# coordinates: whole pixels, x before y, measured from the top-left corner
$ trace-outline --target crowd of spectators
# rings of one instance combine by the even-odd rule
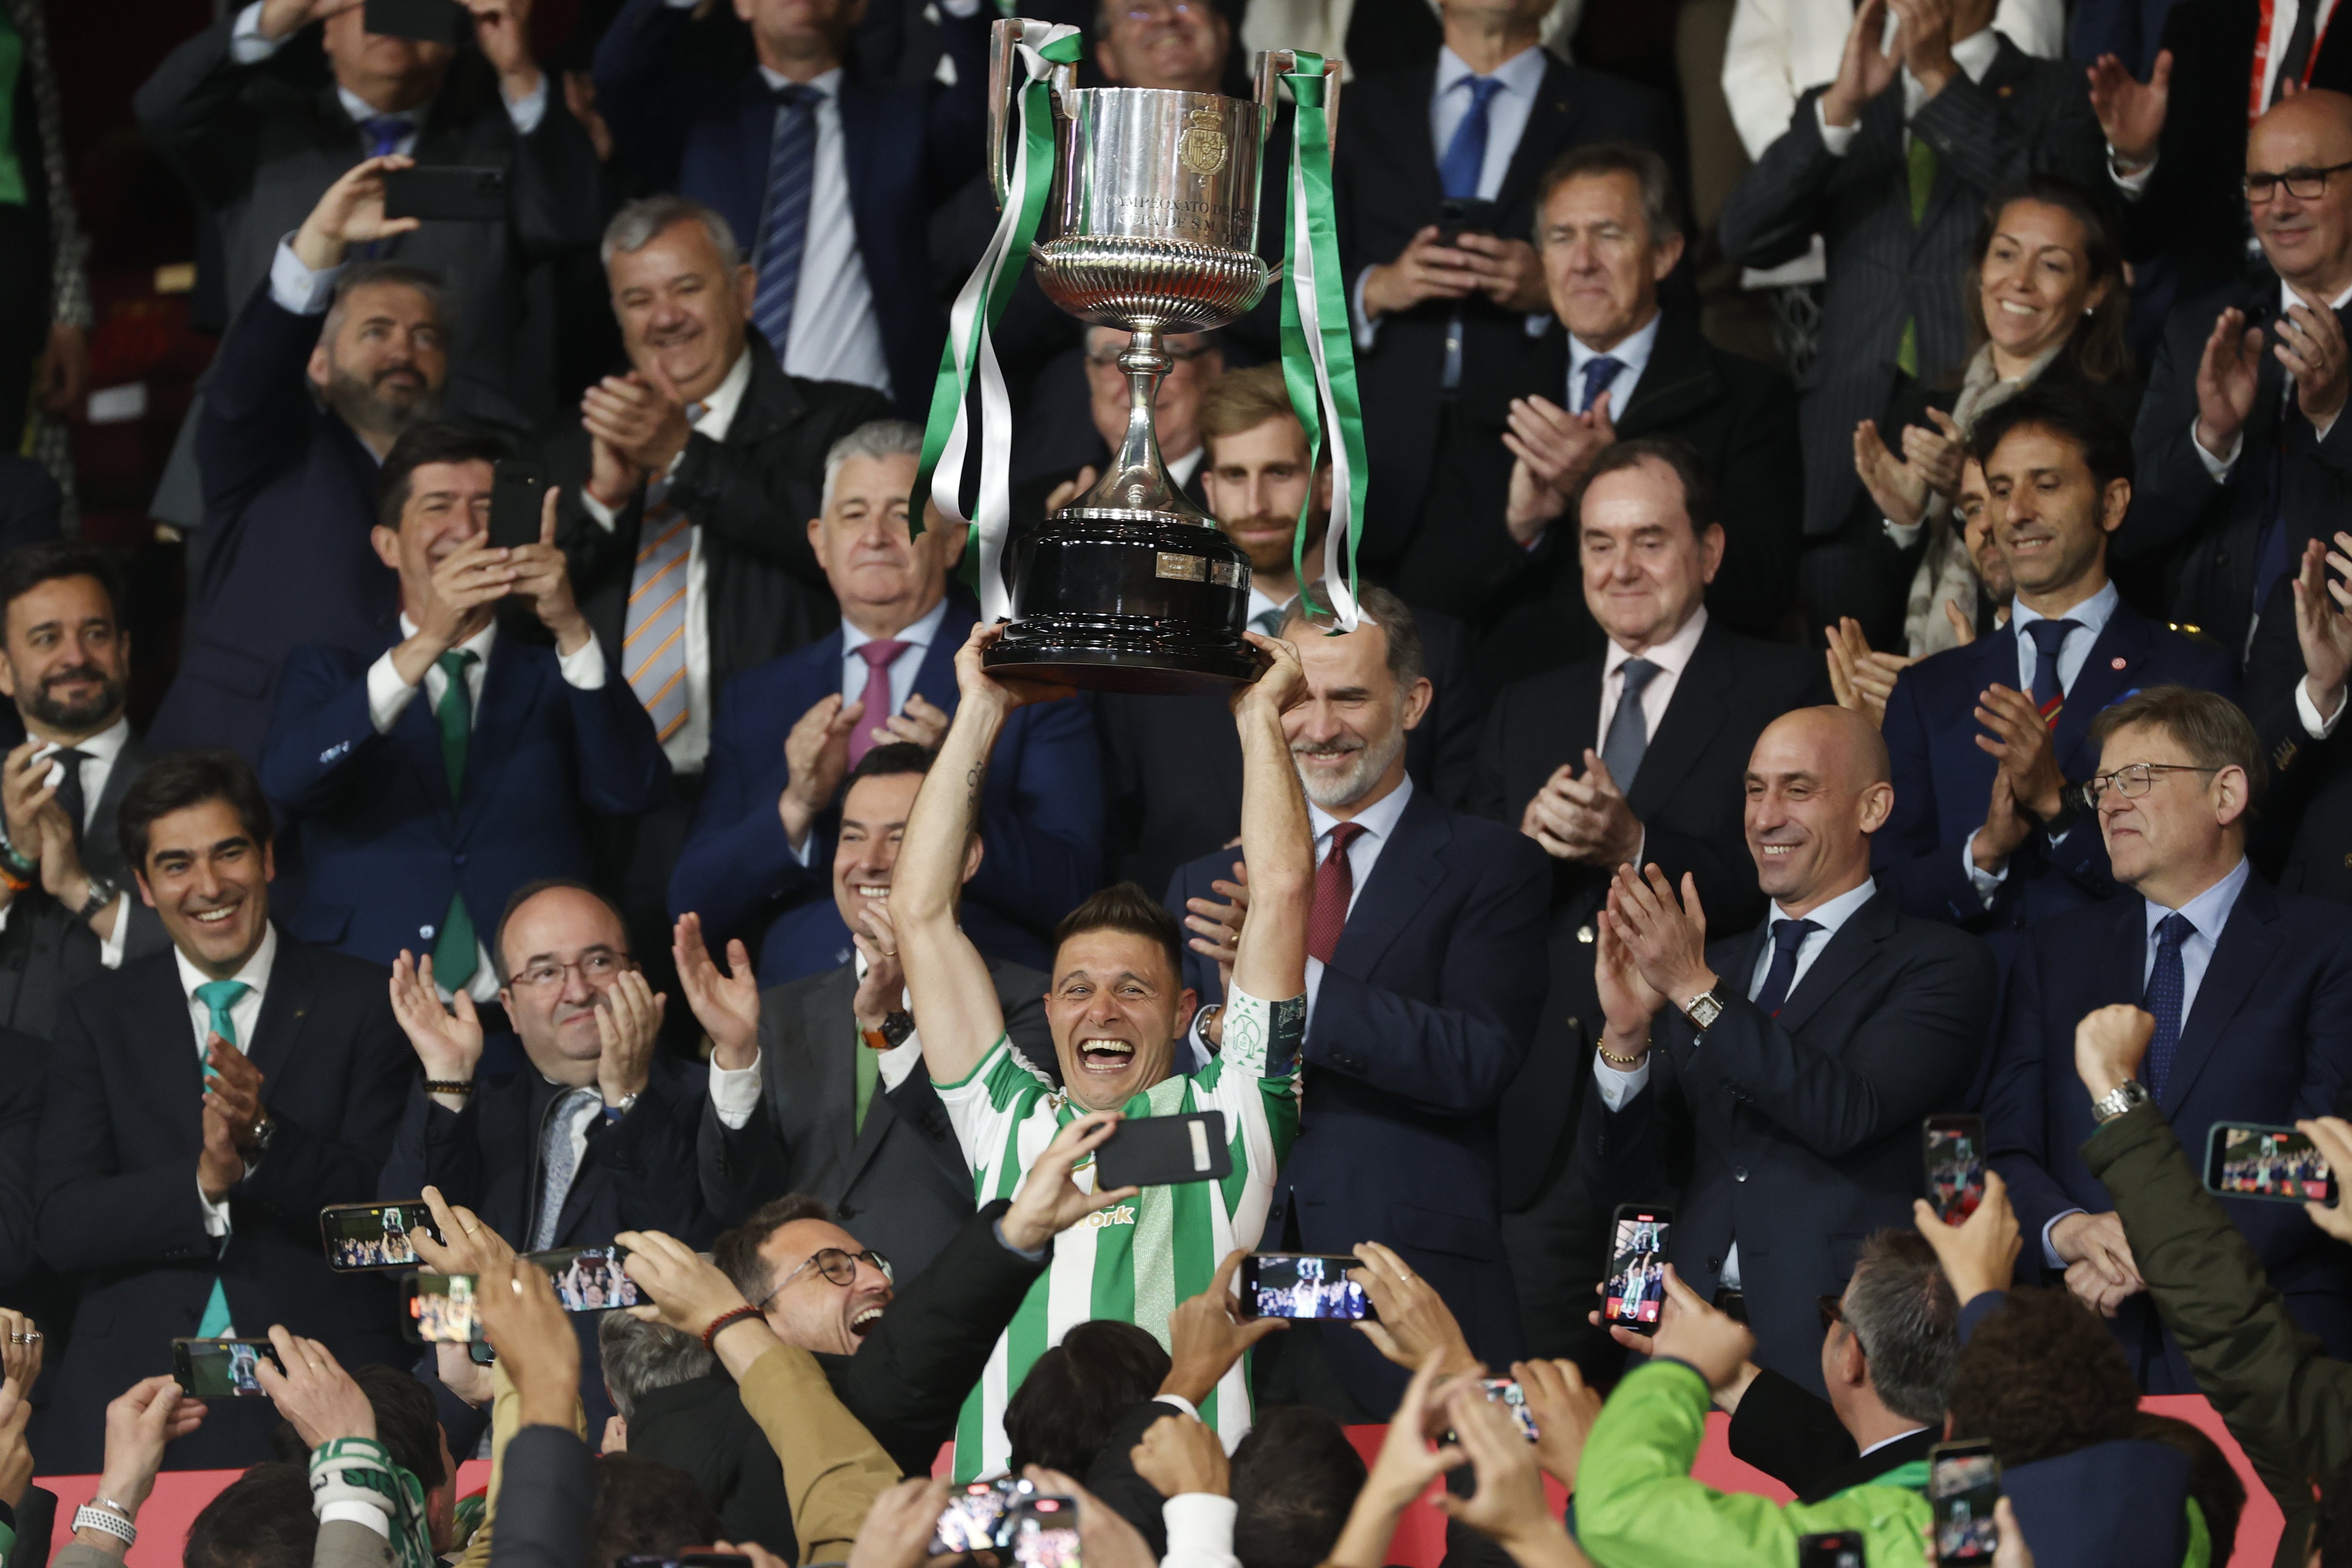
[[[2254,1196],[2252,1170],[2341,1182],[2352,1155],[2352,45],[2328,36],[2330,0],[1736,0],[1682,100],[1569,58],[1576,0],[1003,0],[1000,9],[1085,30],[1084,87],[1239,91],[1249,46],[1317,46],[1349,57],[1331,185],[1370,476],[1353,629],[1319,609],[1333,470],[1292,405],[1276,297],[1222,331],[1171,334],[1156,432],[1171,479],[1247,556],[1256,683],[1216,696],[1075,693],[992,675],[965,528],[911,500],[954,289],[987,237],[988,23],[981,0],[625,0],[542,59],[529,0],[248,0],[171,51],[136,108],[217,240],[202,263],[230,319],[155,507],[189,539],[180,645],[135,649],[162,705],[136,727],[125,561],[68,537],[40,464],[0,459],[0,685],[24,733],[0,773],[0,1555],[120,1563],[162,1469],[237,1469],[187,1539],[202,1568],[593,1568],[710,1546],[768,1563],[915,1568],[974,1498],[1058,1500],[1090,1568],[1382,1568],[1397,1522],[1433,1484],[1463,1564],[1788,1567],[1806,1536],[1852,1534],[1878,1568],[1945,1557],[1937,1448],[1970,1439],[1999,1479],[1998,1564],[2211,1568],[2233,1551],[2245,1489],[2202,1429],[2144,1412],[2143,1396],[2203,1395],[2285,1517],[2280,1568],[2352,1568],[2352,1208]],[[0,275],[39,308],[0,312],[0,429],[78,395],[88,305],[37,0],[1,5]],[[1129,420],[1119,332],[1062,315],[1024,281],[995,331],[1018,431],[1008,459],[1016,541],[1101,474]],[[1310,1253],[1352,1323],[1259,1317],[1250,1253]],[[1123,1128],[1189,1117],[1201,1180],[1108,1186]],[[1714,1491],[1691,1473],[1711,1408],[1794,1501]],[[488,198],[464,220],[394,215],[417,171],[457,169]],[[322,1207],[399,1205],[403,1244],[338,1250]],[[1273,111],[1259,248],[1282,256],[1291,109]],[[242,1396],[191,1392],[189,1341],[221,1339]],[[1929,1120],[1971,1141],[1971,1182],[1922,1166]],[[2219,1173],[2221,1145],[2294,1133],[2296,1154]],[[31,1475],[100,1478],[70,1521]],[[1727,327],[1765,310],[1772,360]],[[478,1312],[478,1343],[418,1342]],[[1369,1466],[1342,1428],[1388,1423]]]

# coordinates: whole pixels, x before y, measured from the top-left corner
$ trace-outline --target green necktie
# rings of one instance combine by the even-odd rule
[[[855,1060],[855,1111],[854,1130],[861,1133],[879,1077],[879,1053],[865,1043],[862,1030],[856,1030],[853,1035],[856,1041]]]
[[[1915,229],[1923,222],[1935,183],[1938,161],[1932,144],[1916,132],[1911,134],[1906,156],[1910,217]],[[1897,368],[1905,374],[1916,379],[1919,372],[1916,319],[1906,319],[1897,354]]]
[[[453,804],[461,798],[472,725],[470,693],[466,677],[467,667],[478,661],[478,655],[467,650],[450,650],[438,656],[436,664],[446,677],[446,688],[435,710]],[[478,966],[478,939],[462,894],[455,894],[443,921],[433,956],[436,982],[454,993],[467,988]]]
[[[208,1029],[233,1048],[240,1046],[231,1008],[252,989],[245,981],[217,980],[199,984],[192,993],[208,1010]],[[201,1338],[221,1338],[233,1333],[233,1321],[222,1281],[216,1277],[195,1335]],[[206,1065],[206,1075],[215,1075]]]

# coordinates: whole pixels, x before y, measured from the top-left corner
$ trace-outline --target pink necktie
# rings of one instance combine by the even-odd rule
[[[911,644],[901,641],[877,639],[860,645],[855,651],[869,668],[863,697],[864,710],[848,741],[848,764],[854,768],[876,743],[871,731],[885,725],[894,713],[889,670],[890,664]]]

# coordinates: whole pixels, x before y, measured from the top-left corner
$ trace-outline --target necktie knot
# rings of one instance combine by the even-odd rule
[[[1494,97],[1502,89],[1504,83],[1497,77],[1472,75],[1461,78],[1456,84],[1457,88],[1467,87],[1472,96],[1471,113],[1481,113],[1487,110]]]
[[[450,649],[438,655],[436,661],[436,665],[453,684],[464,682],[468,667],[479,661],[479,655],[471,650]]]
[[[203,983],[194,988],[193,994],[207,1009],[209,1029],[232,1045],[239,1044],[231,1009],[252,989],[248,983],[234,980],[216,980]]]
[[[2158,925],[2157,933],[2160,946],[2177,951],[2189,937],[2196,934],[2196,927],[2187,915],[2176,911],[2163,918]]]
[[[1368,831],[1360,824],[1352,821],[1336,823],[1330,832],[1330,856],[1344,856],[1354,841],[1363,835]]]
[[[805,108],[813,108],[824,95],[819,89],[805,84],[788,83],[770,89],[771,99],[781,111]]]
[[[388,156],[396,150],[400,142],[415,130],[414,122],[404,115],[379,115],[371,117],[362,121],[359,128],[367,140],[370,157]]]
[[[1626,368],[1623,362],[1609,355],[1599,355],[1589,361],[1582,368],[1583,384],[1576,413],[1589,412],[1599,396],[1610,388],[1615,379]]]
[[[1774,922],[1772,933],[1776,954],[1796,954],[1808,936],[1821,929],[1818,924],[1807,919],[1779,919]]]
[[[1623,695],[1620,701],[1638,701],[1647,685],[1661,671],[1661,666],[1643,658],[1636,657],[1626,660],[1621,668],[1623,683]]]
[[[884,672],[910,644],[903,641],[886,639],[875,639],[860,645],[854,651],[866,662],[870,671]]]
[[[2025,622],[2024,629],[2035,647],[2038,658],[2055,664],[2068,635],[2081,624],[2070,619],[2038,619]]]
[[[1259,612],[1251,621],[1252,628],[1265,636],[1276,636],[1286,618],[1285,608],[1276,606]]]

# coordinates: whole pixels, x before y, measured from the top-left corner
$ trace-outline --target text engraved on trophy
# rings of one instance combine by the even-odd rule
[[[1204,558],[1164,551],[1157,553],[1155,576],[1161,579],[1192,581],[1204,581],[1208,580],[1210,562]]]
[[[1181,138],[1180,157],[1187,166],[1203,177],[1214,174],[1223,168],[1229,153],[1229,140],[1221,126],[1219,114],[1210,110],[1198,110],[1190,114],[1188,127]]]

